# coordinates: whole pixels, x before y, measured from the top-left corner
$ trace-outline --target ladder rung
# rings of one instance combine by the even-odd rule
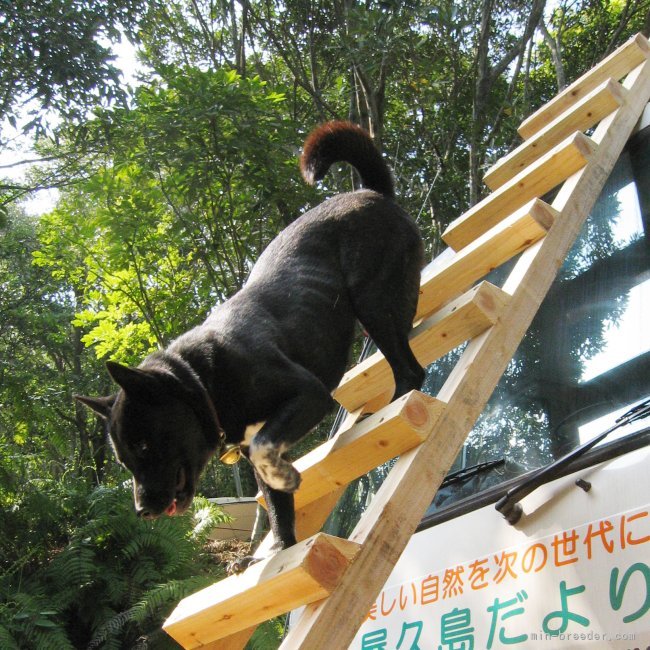
[[[320,600],[329,595],[339,582],[348,566],[359,550],[359,544],[320,533],[248,568],[243,574],[231,576],[183,599],[164,623],[163,629],[185,648],[197,648],[306,604]]]
[[[583,131],[590,128],[619,107],[624,102],[625,90],[616,80],[608,79],[597,87],[513,151],[498,162],[486,172],[483,180],[490,189],[495,190],[501,186],[567,137],[576,131]]]
[[[570,85],[554,98],[521,123],[518,131],[522,138],[527,139],[543,128],[561,114],[570,106],[582,98],[606,79],[611,78],[619,80],[648,57],[650,53],[650,47],[646,38],[641,34],[637,34],[607,57],[599,64]]]
[[[426,366],[469,339],[475,337],[496,322],[500,312],[507,300],[507,294],[488,282],[484,281],[428,318],[413,329],[410,335],[411,348],[421,365]],[[378,395],[394,390],[394,380],[391,368],[381,353],[377,352],[345,374],[339,386],[334,393],[334,397],[347,411],[352,411],[365,405]]]
[[[302,481],[299,489],[294,495],[296,510],[300,510],[329,493],[337,490],[389,460],[421,444],[431,431],[435,421],[440,416],[445,403],[418,391],[412,391],[364,420],[318,447],[293,463],[301,475]],[[258,495],[258,501],[265,505],[262,497]]]
[[[443,264],[432,267],[429,273],[425,270],[422,278],[416,320],[428,315],[465,290],[475,282],[543,237],[557,217],[559,213],[539,198],[531,201],[457,253]]]
[[[580,132],[576,132],[483,200],[471,208],[460,217],[450,224],[441,237],[452,248],[458,251],[482,235],[503,219],[535,197],[541,197],[587,164],[589,158],[596,149],[596,144],[588,137]]]

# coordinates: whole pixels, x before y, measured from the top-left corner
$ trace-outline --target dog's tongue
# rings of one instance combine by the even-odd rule
[[[169,516],[173,516],[176,512],[177,507],[175,499],[165,511],[165,513]]]

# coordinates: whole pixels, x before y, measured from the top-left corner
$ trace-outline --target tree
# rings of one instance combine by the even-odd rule
[[[72,393],[104,387],[98,379],[98,365],[91,360],[81,342],[81,331],[70,324],[77,306],[74,288],[33,265],[32,256],[38,246],[35,221],[15,209],[10,212],[8,225],[0,234],[0,286],[3,292],[0,307],[0,327],[4,335],[0,338],[0,401],[0,441],[6,452],[15,454],[14,470],[19,480],[27,480],[43,474],[61,477],[66,471],[87,477],[91,483],[98,483],[103,477],[106,457],[106,443],[103,428],[73,403]]]
[[[482,152],[486,150],[485,143],[494,137],[495,124],[486,132],[489,117],[495,113],[489,109],[489,104],[495,101],[494,87],[498,83],[504,84],[503,77],[513,62],[518,60],[512,78],[517,79],[522,66],[526,49],[534,34],[542,17],[545,6],[545,0],[534,0],[531,6],[514,3],[512,7],[504,7],[503,3],[499,3],[498,14],[493,0],[482,0],[480,7],[480,28],[476,44],[476,68],[472,112],[472,127],[469,145],[470,150],[469,167],[469,204],[474,204],[479,200],[481,191],[481,177],[479,170],[483,160]],[[503,99],[510,102],[514,86],[510,83],[510,88]],[[499,23],[498,38],[495,33],[495,25]],[[514,37],[511,35],[520,31],[522,36]]]
[[[93,0],[80,0],[76,2],[57,0],[44,3],[32,0],[3,0],[0,4],[0,94],[0,120],[6,118],[14,127],[18,123],[20,108],[35,100],[37,104],[27,107],[32,120],[22,125],[23,131],[43,127],[43,112],[51,108],[65,118],[78,118],[99,102],[125,98],[120,84],[120,73],[112,63],[113,56],[106,41],[115,41],[120,39],[120,28],[128,30],[135,25],[141,3],[131,0],[104,2]]]
[[[116,518],[95,518],[88,505],[96,482],[107,488],[125,479],[115,465],[105,463],[106,441],[101,423],[73,405],[72,392],[104,394],[112,390],[101,363],[106,357],[133,363],[203,319],[210,309],[240,288],[259,253],[277,232],[322,196],[354,186],[354,174],[334,170],[317,190],[307,189],[297,175],[297,150],[307,130],[332,117],[353,119],[370,129],[395,172],[399,202],[417,219],[431,255],[442,250],[441,231],[485,192],[480,183],[484,169],[517,144],[516,126],[526,115],[647,23],[650,0],[560,2],[542,18],[544,1],[495,3],[491,0],[380,2],[300,0],[175,0],[142,4],[129,0],[33,3],[0,4],[0,84],[3,114],[18,124],[21,104],[32,96],[37,107],[22,126],[39,135],[36,151],[44,163],[20,189],[3,182],[0,203],[9,207],[0,235],[0,497],[3,514],[3,557],[13,569],[0,579],[4,594],[16,592],[16,577],[25,569],[22,596],[0,607],[0,646],[31,642],[53,622],[62,643],[86,643],[106,635],[107,643],[131,642],[139,628],[133,604],[120,591],[137,555],[126,557]],[[542,313],[505,377],[489,415],[476,427],[469,462],[508,453],[518,462],[540,464],[558,451],[534,436],[563,416],[540,403],[504,407],[511,394],[539,376],[541,351],[551,347],[542,326],[553,318]],[[149,68],[139,88],[131,93],[121,87],[102,34],[109,40],[118,38],[118,28],[124,28]],[[612,252],[611,229],[600,221],[571,261],[576,274],[564,278],[579,293],[578,271]],[[616,310],[594,316],[587,339],[577,334],[563,354],[565,377],[575,377],[583,360],[598,348],[603,324]],[[63,187],[61,202],[53,212],[35,221],[20,213],[15,201],[32,187]],[[339,515],[354,516],[386,472],[384,467],[351,488]],[[234,493],[228,470],[216,462],[209,468],[201,488],[205,495]],[[149,599],[150,561],[176,546],[146,550],[138,597]],[[454,359],[448,358],[430,373],[425,388],[433,393]],[[74,596],[74,588],[102,603],[94,620]],[[78,614],[84,622],[82,640],[66,638],[68,621]],[[103,568],[114,561],[114,589],[92,570],[87,561]],[[173,580],[184,580],[171,570],[157,577],[177,597]],[[49,127],[41,107],[60,112],[60,124]],[[66,563],[78,562],[84,571],[64,580]],[[60,600],[41,580],[67,594],[64,608]],[[503,443],[507,430],[518,431],[512,447]],[[140,541],[150,530],[127,527]],[[118,514],[129,518],[125,495]],[[298,451],[307,451],[315,440],[307,440]],[[34,545],[39,534],[47,543]]]
[[[271,91],[258,79],[243,79],[231,71],[203,72],[179,69],[166,86],[156,83],[138,89],[133,108],[107,112],[87,127],[104,151],[104,161],[85,182],[66,192],[58,210],[42,220],[39,262],[79,286],[82,308],[75,323],[89,330],[83,340],[96,346],[97,356],[133,361],[200,322],[212,307],[240,289],[256,257],[277,232],[298,215],[298,201],[306,195],[303,183],[299,185],[293,155],[284,144],[290,131],[282,110],[283,95]]]

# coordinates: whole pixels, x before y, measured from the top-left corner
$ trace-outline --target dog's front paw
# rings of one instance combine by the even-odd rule
[[[247,569],[254,564],[258,562],[264,558],[260,558],[252,556],[243,556],[232,561],[227,564],[226,569],[228,575],[233,575],[243,573]]]
[[[296,492],[301,484],[301,474],[294,468],[292,464],[279,457],[278,464],[270,468],[270,473],[268,479],[264,478],[271,487],[277,490],[289,493]]]
[[[295,492],[300,486],[301,478],[300,473],[295,469],[291,463],[282,458],[278,450],[275,446],[268,443],[253,443],[250,447],[250,453],[249,458],[262,479],[269,487],[281,491],[291,493]]]

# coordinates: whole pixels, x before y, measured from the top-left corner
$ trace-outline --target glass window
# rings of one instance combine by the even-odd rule
[[[621,413],[650,395],[650,250],[646,236],[650,206],[650,128],[634,136],[618,162],[521,345],[468,438],[444,486],[435,497],[431,512],[510,478],[545,465],[609,427]],[[329,522],[328,530],[337,534],[347,535],[389,471],[390,463],[351,485]],[[428,367],[424,391],[436,395],[461,352],[460,348]],[[501,286],[513,263],[497,270],[487,279]],[[621,437],[648,426],[648,421],[640,421],[616,432]]]

